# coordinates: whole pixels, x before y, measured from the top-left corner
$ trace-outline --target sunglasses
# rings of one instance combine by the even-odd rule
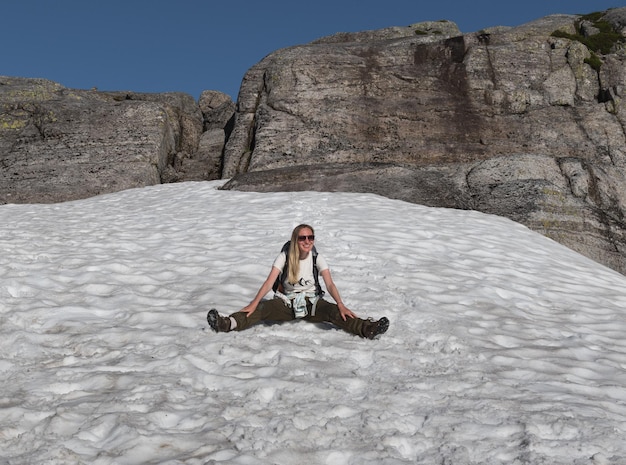
[[[303,242],[308,239],[308,240],[312,242],[315,240],[315,236],[313,235],[300,235],[302,236],[298,236],[298,241]]]

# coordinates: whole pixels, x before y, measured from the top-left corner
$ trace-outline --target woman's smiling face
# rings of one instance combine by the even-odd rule
[[[314,238],[313,231],[309,228],[305,227],[300,230],[298,234],[298,247],[300,254],[301,259],[305,258],[312,249],[314,244]]]

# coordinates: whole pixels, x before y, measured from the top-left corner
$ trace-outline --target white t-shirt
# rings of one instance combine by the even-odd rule
[[[299,279],[297,283],[284,282],[285,293],[298,292],[315,292],[315,282],[313,272],[313,254],[309,253],[305,259],[300,261]],[[286,254],[282,251],[275,260],[273,266],[283,271],[286,260]],[[321,254],[318,254],[316,262],[318,270],[320,273],[328,268],[327,262]]]

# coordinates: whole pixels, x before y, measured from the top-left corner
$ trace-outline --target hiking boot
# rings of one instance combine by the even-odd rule
[[[373,339],[377,336],[382,334],[386,332],[389,326],[389,320],[385,317],[383,317],[377,321],[370,320],[366,320],[363,324],[362,329],[362,336],[368,339]]]
[[[212,329],[216,332],[229,332],[231,328],[231,323],[230,318],[226,317],[220,316],[216,309],[211,309],[207,315],[207,320]]]

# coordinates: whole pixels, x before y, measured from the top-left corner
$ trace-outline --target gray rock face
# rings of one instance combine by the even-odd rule
[[[472,209],[512,218],[626,275],[626,103],[626,50],[618,39],[609,51],[590,50],[584,41],[604,35],[605,23],[623,36],[626,29],[626,8],[610,9],[603,18],[555,15],[513,28],[496,27],[462,35],[454,24],[444,20],[356,33],[339,33],[305,45],[279,50],[252,67],[244,77],[237,106],[223,93],[206,90],[197,103],[188,94],[150,94],[72,90],[47,80],[0,77],[0,203],[57,202],[164,182],[231,178],[224,188],[261,191],[310,190],[370,192],[430,206]]]
[[[203,112],[192,97],[184,93],[150,94],[72,90],[47,80],[0,77],[0,203],[54,202],[78,199],[100,194],[165,182],[219,178],[221,171],[221,159],[224,142],[224,125],[220,147],[201,143],[206,119],[213,120],[214,129],[219,130],[219,118],[210,106]],[[231,100],[225,94],[215,93],[215,98],[221,96]],[[218,112],[227,113],[228,109],[220,108]],[[231,117],[235,106],[231,103]]]
[[[232,178],[225,188],[262,191],[291,190],[365,191],[432,206],[473,209],[509,217],[625,274],[626,270],[626,152],[624,91],[626,83],[626,55],[618,45],[613,53],[601,56],[600,66],[594,65],[592,52],[581,41],[553,36],[554,30],[576,35],[581,17],[557,14],[514,28],[495,28],[462,35],[448,23],[435,34],[420,25],[368,34],[341,34],[306,45],[276,51],[248,71],[242,83],[234,128],[225,150],[223,177]],[[611,10],[611,21],[621,24],[625,9]],[[408,32],[424,29],[425,35]]]

